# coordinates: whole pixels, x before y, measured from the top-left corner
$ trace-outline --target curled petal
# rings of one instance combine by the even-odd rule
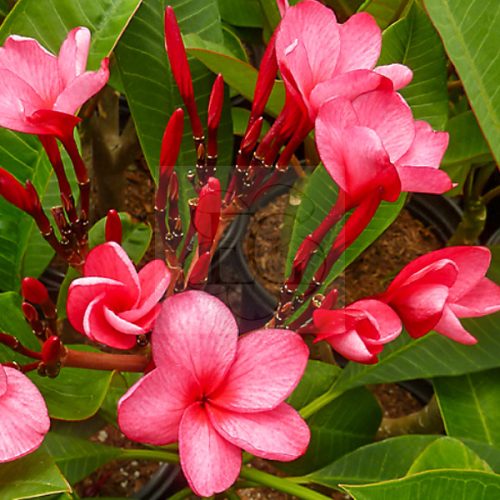
[[[402,327],[401,321],[399,317],[392,308],[383,302],[371,299],[357,301],[353,306],[366,312],[375,322],[378,334],[377,343],[386,343],[393,340],[401,333]]]
[[[413,77],[413,73],[410,68],[404,65],[400,64],[391,64],[387,65],[379,66],[373,69],[373,71],[390,79],[393,84],[394,90],[398,90],[404,87],[410,83]]]
[[[236,357],[221,387],[214,393],[209,396],[216,405],[232,411],[257,412],[273,409],[289,396],[300,380],[304,372],[308,356],[308,349],[300,336],[288,330],[268,329],[257,331],[247,334],[239,339]]]
[[[346,358],[353,361],[361,363],[370,364],[377,362],[377,357],[368,347],[358,333],[354,330],[350,330],[343,334],[330,337],[325,339],[333,348],[333,349]]]
[[[85,27],[77,27],[69,32],[67,37],[61,46],[58,59],[58,66],[63,85],[65,86],[71,82],[76,77],[85,72],[88,56],[91,38],[90,31]]]
[[[426,167],[398,166],[397,169],[398,174],[401,181],[401,189],[405,192],[415,192],[433,194],[442,194],[453,188],[453,183],[452,181],[446,172],[434,168]]]
[[[434,330],[439,333],[457,342],[467,345],[473,345],[477,343],[477,339],[464,329],[459,320],[449,307],[445,307],[443,313],[439,322],[435,325]]]
[[[464,295],[463,294],[457,302],[450,304],[450,308],[457,317],[476,317],[491,314],[500,310],[500,286],[487,278],[482,278],[477,285]]]
[[[304,454],[310,441],[310,431],[305,421],[301,418],[296,410],[287,404],[283,403],[272,410],[256,413],[237,413],[225,410],[212,406],[207,406],[207,411],[216,430],[228,441],[252,454],[269,460],[290,461],[295,459]]]
[[[216,431],[209,418],[205,409],[201,405],[196,403],[191,406],[185,411],[181,421],[179,432],[179,444],[180,458],[182,469],[190,486],[196,494],[202,497],[208,497],[228,489],[237,479],[241,466],[241,452],[239,448],[225,439]]]

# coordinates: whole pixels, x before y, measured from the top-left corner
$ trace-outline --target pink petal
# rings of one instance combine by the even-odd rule
[[[151,311],[164,295],[170,282],[170,273],[162,260],[157,259],[148,263],[140,270],[138,274],[141,292],[139,302],[133,310],[127,311],[120,314],[120,317],[128,321],[135,321]]]
[[[87,257],[84,267],[84,277],[93,277],[108,278],[123,283],[129,290],[129,296],[134,298],[134,304],[138,303],[140,291],[140,284],[136,269],[123,248],[115,242],[108,242],[98,246],[91,250]],[[132,303],[127,309],[133,308]]]
[[[353,361],[361,363],[366,363],[370,364],[376,362],[376,358],[368,348],[357,332],[352,329],[344,334],[329,337],[325,339],[333,348],[336,351],[346,358]]]
[[[464,329],[457,317],[449,307],[445,307],[443,314],[439,322],[435,325],[434,330],[439,333],[459,343],[467,345],[472,345],[477,343],[477,339]]]
[[[392,92],[379,90],[363,94],[353,101],[353,106],[357,114],[360,125],[365,126],[374,130],[380,138],[389,156],[392,163],[394,163],[405,153],[406,153],[412,144],[415,136],[415,129],[414,122],[411,110],[399,94]]]
[[[428,122],[421,121],[415,121],[415,137],[411,146],[408,150],[398,161],[398,165],[439,168],[441,162],[447,148],[449,140],[449,133],[434,131]]]
[[[0,397],[6,392],[7,388],[7,377],[4,370],[3,366],[0,363]]]
[[[193,401],[190,393],[184,385],[180,384],[175,371],[171,370],[160,371],[156,369],[146,375],[130,388],[118,403],[118,423],[123,433],[131,440],[160,446],[177,441],[180,422],[184,411]]]
[[[449,304],[450,308],[457,317],[476,317],[491,314],[500,310],[500,286],[487,278],[482,278],[477,285],[464,295],[455,303]]]
[[[64,87],[68,85],[73,79],[83,73],[86,68],[91,38],[90,31],[85,27],[78,27],[70,31],[60,48],[58,62],[59,73],[61,77]]]
[[[390,305],[396,310],[409,334],[414,338],[418,338],[424,335],[434,328],[436,324],[440,319],[447,300],[449,291],[448,287],[441,285],[416,283],[407,286],[401,289],[396,297],[391,300]]]
[[[83,332],[83,320],[85,312],[91,302],[98,296],[103,296],[107,298],[106,303],[109,306],[113,306],[118,310],[123,307],[127,308],[127,303],[131,302],[128,289],[123,283],[107,278],[91,278],[79,278],[73,281],[69,288],[66,309],[68,319],[75,330],[79,332]]]
[[[252,454],[269,460],[290,461],[295,459],[304,454],[310,441],[310,432],[306,423],[300,416],[297,411],[287,404],[283,403],[272,410],[256,413],[237,413],[221,409],[211,405],[207,405],[207,411],[212,423],[221,436],[233,444]]]
[[[216,493],[219,493],[229,488],[237,479],[241,466],[241,450],[223,438],[214,428],[208,417],[205,409],[198,403],[190,406],[185,412],[180,423],[179,436],[179,446],[181,466],[189,485],[196,495],[203,497],[209,497]]]
[[[44,102],[44,108],[51,109],[54,102],[62,88],[58,73],[57,58],[45,49],[34,39],[13,35],[8,37],[4,44],[0,49],[0,68],[12,70],[18,76],[32,87]]]
[[[344,334],[348,331],[354,329],[356,322],[356,317],[352,315],[348,309],[344,308],[345,309],[329,310],[320,309],[313,312],[313,317],[314,325],[318,332],[315,341],[323,340],[332,335],[340,335]]]
[[[401,321],[399,317],[392,308],[383,302],[371,299],[366,299],[355,302],[352,306],[363,310],[371,316],[376,321],[377,329],[379,333],[378,343],[386,343],[396,338],[401,333],[402,327]]]
[[[453,188],[453,184],[450,178],[446,172],[433,168],[427,167],[397,166],[397,171],[401,181],[401,187],[403,192],[416,192],[434,194],[442,194]]]
[[[383,76],[368,70],[355,70],[347,73],[340,74],[315,86],[310,95],[310,103],[312,115],[311,118],[314,119],[322,105],[326,102],[336,97],[344,97],[349,100],[353,100],[363,93],[375,90],[393,90],[392,82]]]
[[[108,58],[102,60],[100,69],[93,72],[88,71],[74,78],[60,94],[57,98],[54,104],[54,110],[70,114],[74,114],[81,106],[84,103],[102,89],[109,79]]]
[[[280,68],[284,65],[288,69],[302,95],[307,99],[315,85],[334,76],[335,66],[340,49],[340,38],[338,25],[333,11],[315,1],[305,0],[287,10],[279,27],[276,39],[276,54]]]
[[[283,17],[290,6],[288,0],[277,0],[277,3],[278,7],[281,17]]]
[[[147,331],[143,328],[135,324],[125,320],[115,313],[110,309],[105,306],[103,308],[104,316],[109,325],[116,330],[122,333],[129,335],[138,335],[145,334]]]
[[[7,379],[7,389],[0,397],[0,462],[7,462],[21,457],[30,453],[39,447],[50,426],[50,422],[46,406],[43,398],[36,387],[24,374],[12,368],[4,368]]]
[[[339,26],[340,30],[340,53],[335,70],[336,74],[357,69],[372,69],[375,65],[380,55],[382,40],[381,31],[372,16],[366,13],[359,13],[352,16],[343,24]]]
[[[391,65],[386,65],[375,67],[373,71],[388,78],[393,82],[394,90],[398,90],[404,87],[410,83],[413,77],[413,73],[410,68],[404,65],[400,64],[389,64]]]
[[[225,377],[235,357],[238,329],[236,322],[230,310],[218,299],[204,292],[198,291],[189,291],[171,296],[163,302],[162,309],[155,323],[152,336],[153,348],[153,355],[157,366],[169,369],[182,369],[186,377],[190,377],[198,382],[202,390],[206,393],[215,389]]]
[[[308,349],[300,336],[293,332],[286,330],[265,329],[252,332],[243,336],[239,339],[236,357],[226,377],[223,385],[214,393],[210,395],[210,400],[216,405],[233,411],[252,412],[271,410],[277,406],[289,396],[300,380],[306,367],[308,355]]]
[[[104,296],[97,296],[88,306],[85,312],[83,320],[83,331],[90,339],[95,341],[117,349],[130,349],[135,346],[136,340],[134,336],[125,334],[113,328],[107,320],[104,313]]]

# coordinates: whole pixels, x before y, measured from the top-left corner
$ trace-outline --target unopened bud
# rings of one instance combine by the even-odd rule
[[[115,242],[121,245],[122,239],[122,225],[121,220],[117,211],[113,209],[110,209],[107,214],[105,226],[105,238],[107,242]]]
[[[207,279],[211,259],[210,252],[206,250],[198,259],[193,266],[189,276],[189,285],[192,287],[197,287],[204,284]]]
[[[14,176],[4,169],[0,167],[0,195],[4,197],[11,204],[24,211],[29,211],[30,207],[29,198],[24,187]]]
[[[62,353],[62,345],[60,340],[58,336],[52,335],[45,341],[42,347],[42,359],[43,363],[47,366],[52,366],[58,364]]]
[[[40,305],[45,303],[49,301],[49,297],[47,289],[40,281],[35,278],[31,277],[27,277],[23,279],[21,287],[22,295],[24,299],[34,304]]]
[[[205,251],[209,250],[217,233],[221,212],[221,192],[220,183],[218,179],[214,177],[210,177],[207,183],[200,191],[199,197],[195,212],[194,221],[194,226],[198,234],[200,253],[204,253]]]

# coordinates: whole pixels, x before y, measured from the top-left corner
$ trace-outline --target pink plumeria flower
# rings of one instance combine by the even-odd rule
[[[150,331],[153,323],[160,310],[159,302],[165,293],[170,282],[170,273],[162,260],[153,260],[143,267],[138,273],[123,248],[115,242],[107,242],[96,247],[88,254],[83,271],[83,277],[74,280],[69,287],[67,305],[67,317],[74,328],[96,342],[120,349],[131,349],[136,343],[136,337]]]
[[[15,460],[32,452],[40,446],[50,426],[50,421],[44,400],[37,388],[24,374],[13,368],[0,366],[0,463]]]
[[[118,421],[121,429],[130,439],[155,445],[164,445],[178,440],[181,465],[190,486],[196,494],[206,497],[228,489],[237,479],[241,466],[241,448],[259,457],[283,461],[293,460],[304,453],[309,443],[310,435],[307,425],[293,408],[284,402],[299,382],[307,363],[308,349],[298,334],[285,330],[259,330],[238,338],[237,324],[230,310],[220,301],[204,292],[190,291],[167,298],[155,325],[152,338],[153,356],[157,368],[136,383],[120,401],[118,408]]]
[[[377,300],[365,299],[356,302],[342,309],[334,310],[321,309],[314,311],[313,318],[316,336],[316,341],[325,340],[339,353],[349,360],[369,364],[378,362],[377,356],[383,349],[383,345],[395,339],[402,332],[402,323],[397,314],[386,304]]]
[[[276,57],[288,92],[301,99],[309,112],[310,118],[313,121],[321,104],[330,98],[338,96],[352,96],[381,87],[399,89],[411,82],[412,72],[406,66],[395,64],[374,68],[380,55],[382,39],[381,32],[373,17],[366,13],[354,14],[345,24],[338,24],[334,12],[315,0],[305,0],[292,7],[286,8],[281,1],[280,9],[284,14],[276,36]]]
[[[491,258],[490,252],[486,247],[472,246],[456,246],[435,251],[418,258],[406,266],[396,277],[387,290],[379,299],[385,301],[397,312],[409,334],[414,338],[418,338],[433,330],[463,344],[475,344],[478,340],[464,329],[458,318],[476,317],[490,314],[500,310],[500,286],[485,277]]]
[[[448,175],[438,168],[448,144],[448,133],[434,131],[427,122],[414,120],[410,108],[398,93],[387,90],[378,90],[363,94],[352,100],[345,98],[336,98],[327,102],[322,106],[316,121],[316,143],[323,163],[333,179],[355,204],[379,188],[383,190],[382,198],[392,202],[397,198],[401,191],[441,194],[454,187]]]
[[[103,60],[99,71],[85,71],[90,43],[90,32],[85,26],[71,30],[62,45],[58,57],[44,49],[35,39],[13,35],[8,37],[0,51],[0,85],[2,89],[0,96],[0,125],[13,130],[33,134],[47,134],[56,135],[63,122],[68,120],[67,115],[73,115],[81,105],[100,90],[107,82],[109,75],[107,58]],[[75,124],[74,117],[69,122]]]

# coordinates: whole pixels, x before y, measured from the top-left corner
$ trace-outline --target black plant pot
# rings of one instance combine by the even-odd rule
[[[271,319],[277,304],[276,298],[268,292],[252,274],[243,251],[243,242],[251,217],[256,211],[265,206],[274,199],[290,190],[293,180],[270,191],[245,213],[236,219],[225,236],[216,254],[209,278],[208,291],[220,297],[224,302],[230,306],[239,321],[240,331],[244,332],[261,327]],[[420,194],[412,194],[406,207],[414,217],[424,223],[444,245],[452,235],[461,220],[461,211],[453,200],[443,196]],[[241,304],[234,304],[232,294],[241,296]]]
[[[171,464],[163,464],[151,478],[146,485],[132,497],[138,500],[162,500],[171,496],[185,487],[187,483],[181,471],[180,466]]]

